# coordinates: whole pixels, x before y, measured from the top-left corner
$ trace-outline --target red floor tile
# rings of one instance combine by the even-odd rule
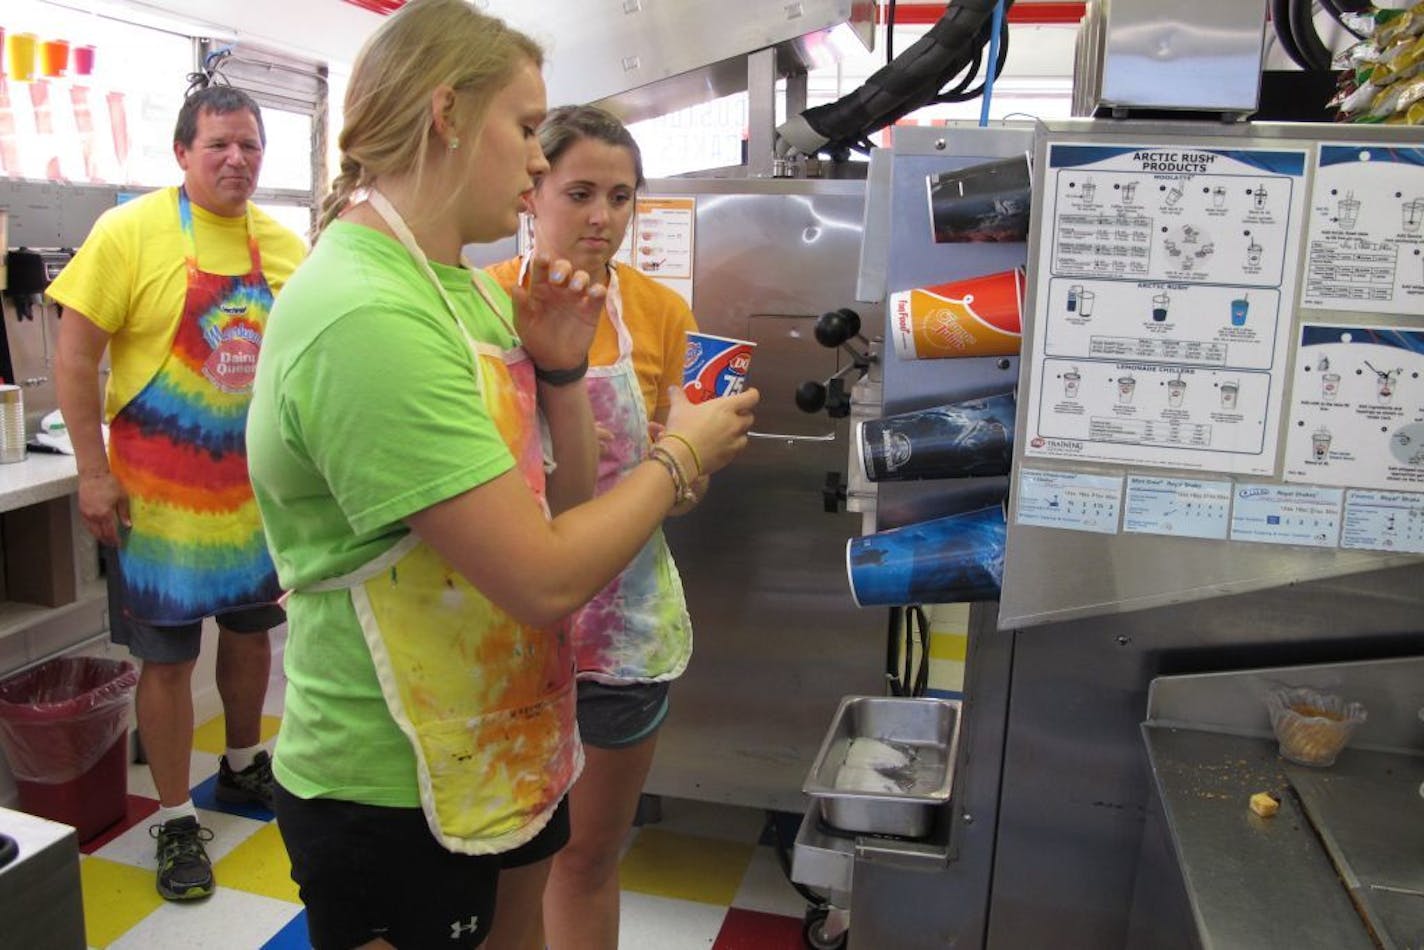
[[[802,919],[735,908],[730,908],[711,950],[805,950],[802,938]]]

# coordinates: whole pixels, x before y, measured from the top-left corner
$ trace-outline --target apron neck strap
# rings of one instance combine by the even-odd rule
[[[196,270],[198,258],[196,240],[196,232],[191,201],[184,186],[179,186],[178,191],[178,203],[180,226],[183,233],[187,252],[187,262],[190,269]],[[253,271],[261,271],[261,256],[253,225],[250,202],[244,205],[244,224],[248,239],[249,253]]]

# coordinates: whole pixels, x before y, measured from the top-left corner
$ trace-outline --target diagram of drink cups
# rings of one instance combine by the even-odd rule
[[[1166,291],[1156,294],[1152,297],[1151,316],[1152,321],[1157,322],[1165,322],[1168,318],[1170,303],[1170,296]]]
[[[1230,321],[1232,326],[1240,327],[1246,325],[1249,308],[1249,295],[1244,293],[1240,297],[1232,299],[1230,303]]]
[[[1183,196],[1183,192],[1180,185],[1173,185],[1167,192],[1165,198],[1165,203],[1169,206],[1175,206]]]
[[[1265,208],[1268,195],[1267,189],[1262,184],[1258,184],[1252,192],[1253,206],[1254,210],[1262,210]]]
[[[1123,204],[1131,204],[1135,199],[1135,192],[1139,183],[1135,181],[1129,181],[1121,187],[1121,199]]]
[[[1095,182],[1091,180],[1086,180],[1081,187],[1081,197],[1084,202],[1092,202],[1094,198],[1097,186]]]
[[[1327,462],[1330,447],[1332,440],[1332,434],[1328,428],[1322,427],[1314,431],[1311,438],[1313,459],[1318,462]]]
[[[1223,410],[1233,411],[1236,409],[1239,391],[1239,382],[1235,380],[1226,380],[1221,383],[1219,392],[1220,394],[1220,405]]]
[[[1167,381],[1168,401],[1169,408],[1180,408],[1184,401],[1187,385],[1185,381],[1180,378]]]
[[[1094,309],[1096,297],[1096,293],[1091,290],[1082,290],[1079,295],[1078,308],[1078,312],[1084,317],[1091,317]]]
[[[1329,401],[1334,401],[1339,397],[1341,377],[1338,373],[1327,372],[1322,374],[1321,378],[1322,384],[1322,398]]]
[[[1337,221],[1342,228],[1349,229],[1355,228],[1358,218],[1361,203],[1354,197],[1352,192],[1347,192],[1345,197],[1339,200],[1337,211]]]
[[[1402,226],[1405,231],[1411,233],[1418,233],[1424,225],[1424,197],[1416,197],[1402,204]]]
[[[1062,377],[1064,385],[1064,396],[1068,399],[1077,399],[1081,382],[1081,375],[1077,366],[1073,366],[1072,369],[1064,373]]]
[[[1251,267],[1256,267],[1261,264],[1263,248],[1253,239],[1248,246],[1246,253],[1246,264]]]
[[[1123,405],[1127,405],[1132,403],[1136,385],[1136,379],[1128,374],[1117,378],[1117,402]]]
[[[1211,193],[1212,203],[1215,208],[1224,208],[1226,201],[1226,190],[1224,186],[1219,185],[1212,188]]]
[[[1066,304],[1066,310],[1069,312],[1077,312],[1084,288],[1082,284],[1073,284],[1069,286]]]

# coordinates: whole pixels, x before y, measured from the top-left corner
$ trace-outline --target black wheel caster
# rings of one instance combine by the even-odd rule
[[[829,909],[825,907],[813,907],[806,912],[802,932],[805,945],[813,950],[842,950],[846,946],[848,931],[843,931],[833,936],[828,935],[825,930]]]

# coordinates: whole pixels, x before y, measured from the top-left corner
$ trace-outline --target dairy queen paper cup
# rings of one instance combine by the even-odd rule
[[[700,403],[716,397],[738,393],[746,387],[746,377],[755,343],[707,334],[688,332],[683,372],[683,390],[690,402]]]
[[[868,481],[882,481],[1001,475],[1007,473],[1011,465],[1016,399],[1012,393],[937,406],[859,423],[854,432],[863,471]]]
[[[1000,595],[1007,524],[1002,508],[997,506],[941,518],[851,539],[847,544],[846,559],[850,590],[857,606],[947,603],[995,599]]]
[[[897,355],[906,360],[956,357],[1017,355],[1020,349],[1022,320],[1023,270],[1017,269],[979,277],[891,294],[891,330]]]

